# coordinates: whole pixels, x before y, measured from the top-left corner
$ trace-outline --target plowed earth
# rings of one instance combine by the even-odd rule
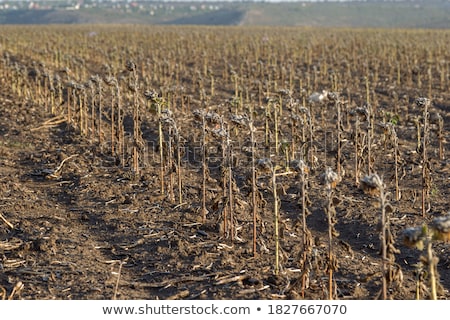
[[[299,261],[302,255],[302,235],[299,179],[292,176],[280,177],[280,273],[274,274],[275,255],[273,201],[269,178],[262,175],[258,177],[258,187],[264,200],[259,209],[257,255],[252,253],[252,218],[250,186],[245,178],[248,168],[236,167],[236,179],[239,190],[235,191],[236,230],[233,241],[220,230],[220,210],[214,200],[221,191],[217,188],[218,170],[211,165],[207,196],[209,211],[205,225],[201,221],[201,176],[199,163],[186,163],[183,173],[183,203],[171,202],[166,195],[159,195],[158,158],[150,159],[138,179],[131,175],[129,168],[119,166],[99,148],[87,142],[67,123],[45,125],[51,116],[32,101],[19,101],[3,91],[0,97],[0,250],[0,297],[16,299],[299,299],[326,299],[328,282],[327,263],[328,237],[324,186],[318,183],[325,159],[319,158],[320,165],[310,173],[308,191],[310,200],[307,224],[315,240],[311,257],[309,281],[302,296],[302,279]],[[378,199],[365,194],[355,186],[351,171],[351,159],[348,155],[347,175],[334,191],[341,201],[336,207],[338,236],[333,239],[333,248],[338,264],[334,277],[336,299],[378,299],[382,285],[379,228],[380,214]],[[437,159],[435,141],[430,148],[433,188],[431,195],[431,207],[425,218],[420,213],[420,155],[415,153],[415,126],[406,120],[398,127],[402,159],[401,201],[390,200],[395,210],[391,213],[390,222],[397,250],[396,262],[401,271],[401,282],[390,285],[390,297],[394,299],[415,299],[417,279],[415,270],[422,252],[402,245],[400,234],[405,228],[420,225],[448,212],[449,198],[449,161]],[[439,262],[439,299],[450,299],[450,249],[447,243],[437,242],[432,245]],[[450,132],[450,105],[445,100],[433,105],[433,112],[438,110],[445,119],[445,133]],[[389,191],[393,191],[392,166],[385,160],[376,170],[385,180]],[[392,153],[384,151],[378,134],[374,149],[375,159],[392,160]],[[149,121],[144,123],[144,139],[157,142],[156,130]],[[52,178],[48,174],[65,160],[59,176]],[[429,298],[426,281],[421,290],[421,299]],[[180,127],[189,128],[192,119],[187,117]]]

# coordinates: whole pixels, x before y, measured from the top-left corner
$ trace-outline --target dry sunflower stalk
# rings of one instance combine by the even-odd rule
[[[416,248],[422,251],[425,247],[427,252],[420,257],[418,267],[423,268],[427,270],[427,278],[430,289],[430,298],[433,300],[437,300],[439,294],[443,291],[443,287],[439,282],[440,277],[437,269],[437,265],[439,260],[437,256],[436,256],[432,247],[433,241],[441,241],[450,242],[450,212],[449,214],[433,219],[429,225],[425,225],[418,227],[411,227],[404,230],[402,236],[403,243],[409,247]],[[417,300],[420,296],[420,290],[417,290],[416,295]],[[424,279],[420,279],[422,282]]]

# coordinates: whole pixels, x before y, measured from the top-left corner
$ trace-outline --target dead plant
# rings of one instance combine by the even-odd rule
[[[335,289],[333,285],[334,281],[333,278],[333,274],[338,268],[338,262],[335,256],[333,246],[333,238],[339,236],[339,232],[335,228],[337,221],[336,215],[335,204],[340,202],[338,199],[333,197],[334,192],[333,192],[337,185],[341,181],[341,177],[328,166],[325,171],[321,176],[322,183],[325,185],[326,197],[326,202],[325,211],[327,216],[328,224],[328,261],[327,265],[326,270],[328,274],[328,299],[333,301]]]
[[[421,288],[420,281],[428,281],[430,292],[430,300],[437,300],[439,293],[443,292],[443,288],[440,282],[440,278],[437,267],[439,260],[432,247],[433,242],[439,241],[450,242],[450,214],[447,215],[435,218],[429,225],[425,224],[418,227],[411,227],[404,229],[402,236],[403,236],[403,243],[409,247],[415,248],[421,251],[425,248],[426,250],[425,254],[419,257],[419,262],[416,267],[417,267],[416,273],[422,276],[417,279],[418,282],[416,293],[416,299],[420,299]],[[421,269],[426,270],[426,272],[420,272]]]

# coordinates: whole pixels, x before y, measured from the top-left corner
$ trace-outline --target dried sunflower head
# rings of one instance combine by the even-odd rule
[[[228,136],[228,131],[221,127],[219,127],[211,130],[212,135],[218,138],[224,138]]]
[[[280,94],[280,95],[289,97],[292,96],[292,92],[288,89],[285,89],[283,88],[278,90],[278,94]]]
[[[192,113],[197,120],[201,120],[205,115],[205,111],[201,109],[196,109],[192,111]]]
[[[330,101],[335,102],[339,100],[340,96],[338,92],[328,92],[327,95],[327,97]]]
[[[231,118],[231,122],[237,125],[242,127],[246,127],[248,125],[249,121],[249,120],[248,116],[244,114],[245,115],[240,115],[232,114],[230,120]]]
[[[212,111],[208,111],[205,115],[205,120],[212,124],[217,124],[221,122],[222,117],[218,114],[217,113]]]
[[[118,86],[118,82],[116,78],[112,76],[106,76],[103,80],[106,84],[107,85],[111,87],[116,87]]]
[[[305,163],[303,160],[297,160],[295,159],[290,162],[290,167],[294,170],[298,172],[300,172],[304,174],[308,174],[309,172],[309,168]]]
[[[420,97],[415,100],[415,104],[419,107],[423,107],[428,104],[429,104],[430,100],[428,98],[422,97]]]
[[[402,239],[404,244],[409,247],[416,248],[420,250],[424,249],[424,240],[426,233],[423,227],[410,227],[402,231]]]
[[[148,100],[153,102],[157,102],[159,98],[159,96],[157,92],[153,90],[146,90],[144,93],[144,97]]]
[[[430,226],[433,231],[434,238],[437,240],[441,240],[446,242],[450,242],[450,214],[445,215],[447,216],[438,217],[434,219],[433,220],[430,225]]]
[[[266,173],[272,172],[273,169],[273,165],[270,159],[268,158],[260,158],[262,159],[258,159],[256,163],[256,167],[259,172]]]
[[[323,103],[324,101],[328,100],[328,91],[324,90],[321,93],[317,92],[314,93],[309,96],[308,101],[311,104]]]
[[[327,186],[327,188],[336,188],[337,184],[341,181],[341,177],[329,167],[327,167],[325,171],[321,176],[321,182]]]
[[[90,81],[91,81],[96,84],[97,84],[101,83],[101,79],[99,75],[93,75],[90,77]]]
[[[351,113],[349,114],[361,117],[363,120],[364,121],[368,119],[369,119],[369,111],[366,106],[362,106],[364,107],[357,107],[353,110],[349,112]]]
[[[310,117],[310,110],[307,108],[303,106],[300,106],[299,108],[299,112],[302,114],[306,115],[309,119]]]
[[[380,192],[380,191],[383,187],[383,183],[380,177],[376,174],[370,174],[372,175],[364,176],[360,181],[360,186],[364,193],[374,196],[379,196]]]
[[[136,63],[135,65],[134,61],[130,60],[128,60],[126,61],[126,65],[125,65],[127,70],[131,72],[136,70]]]

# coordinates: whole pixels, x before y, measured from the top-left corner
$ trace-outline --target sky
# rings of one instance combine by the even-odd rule
[[[419,2],[424,0],[285,0],[283,1],[298,2],[376,2],[374,1],[383,2]],[[211,1],[255,1],[253,0],[208,0]],[[206,1],[204,0],[177,0],[180,1]],[[141,1],[163,1],[165,0],[138,0]],[[101,1],[105,2],[112,1],[116,1],[114,0],[102,0]],[[269,0],[257,0],[260,1],[271,1]],[[129,2],[134,1],[132,0],[128,0]],[[167,0],[165,1],[170,1],[171,0]]]

